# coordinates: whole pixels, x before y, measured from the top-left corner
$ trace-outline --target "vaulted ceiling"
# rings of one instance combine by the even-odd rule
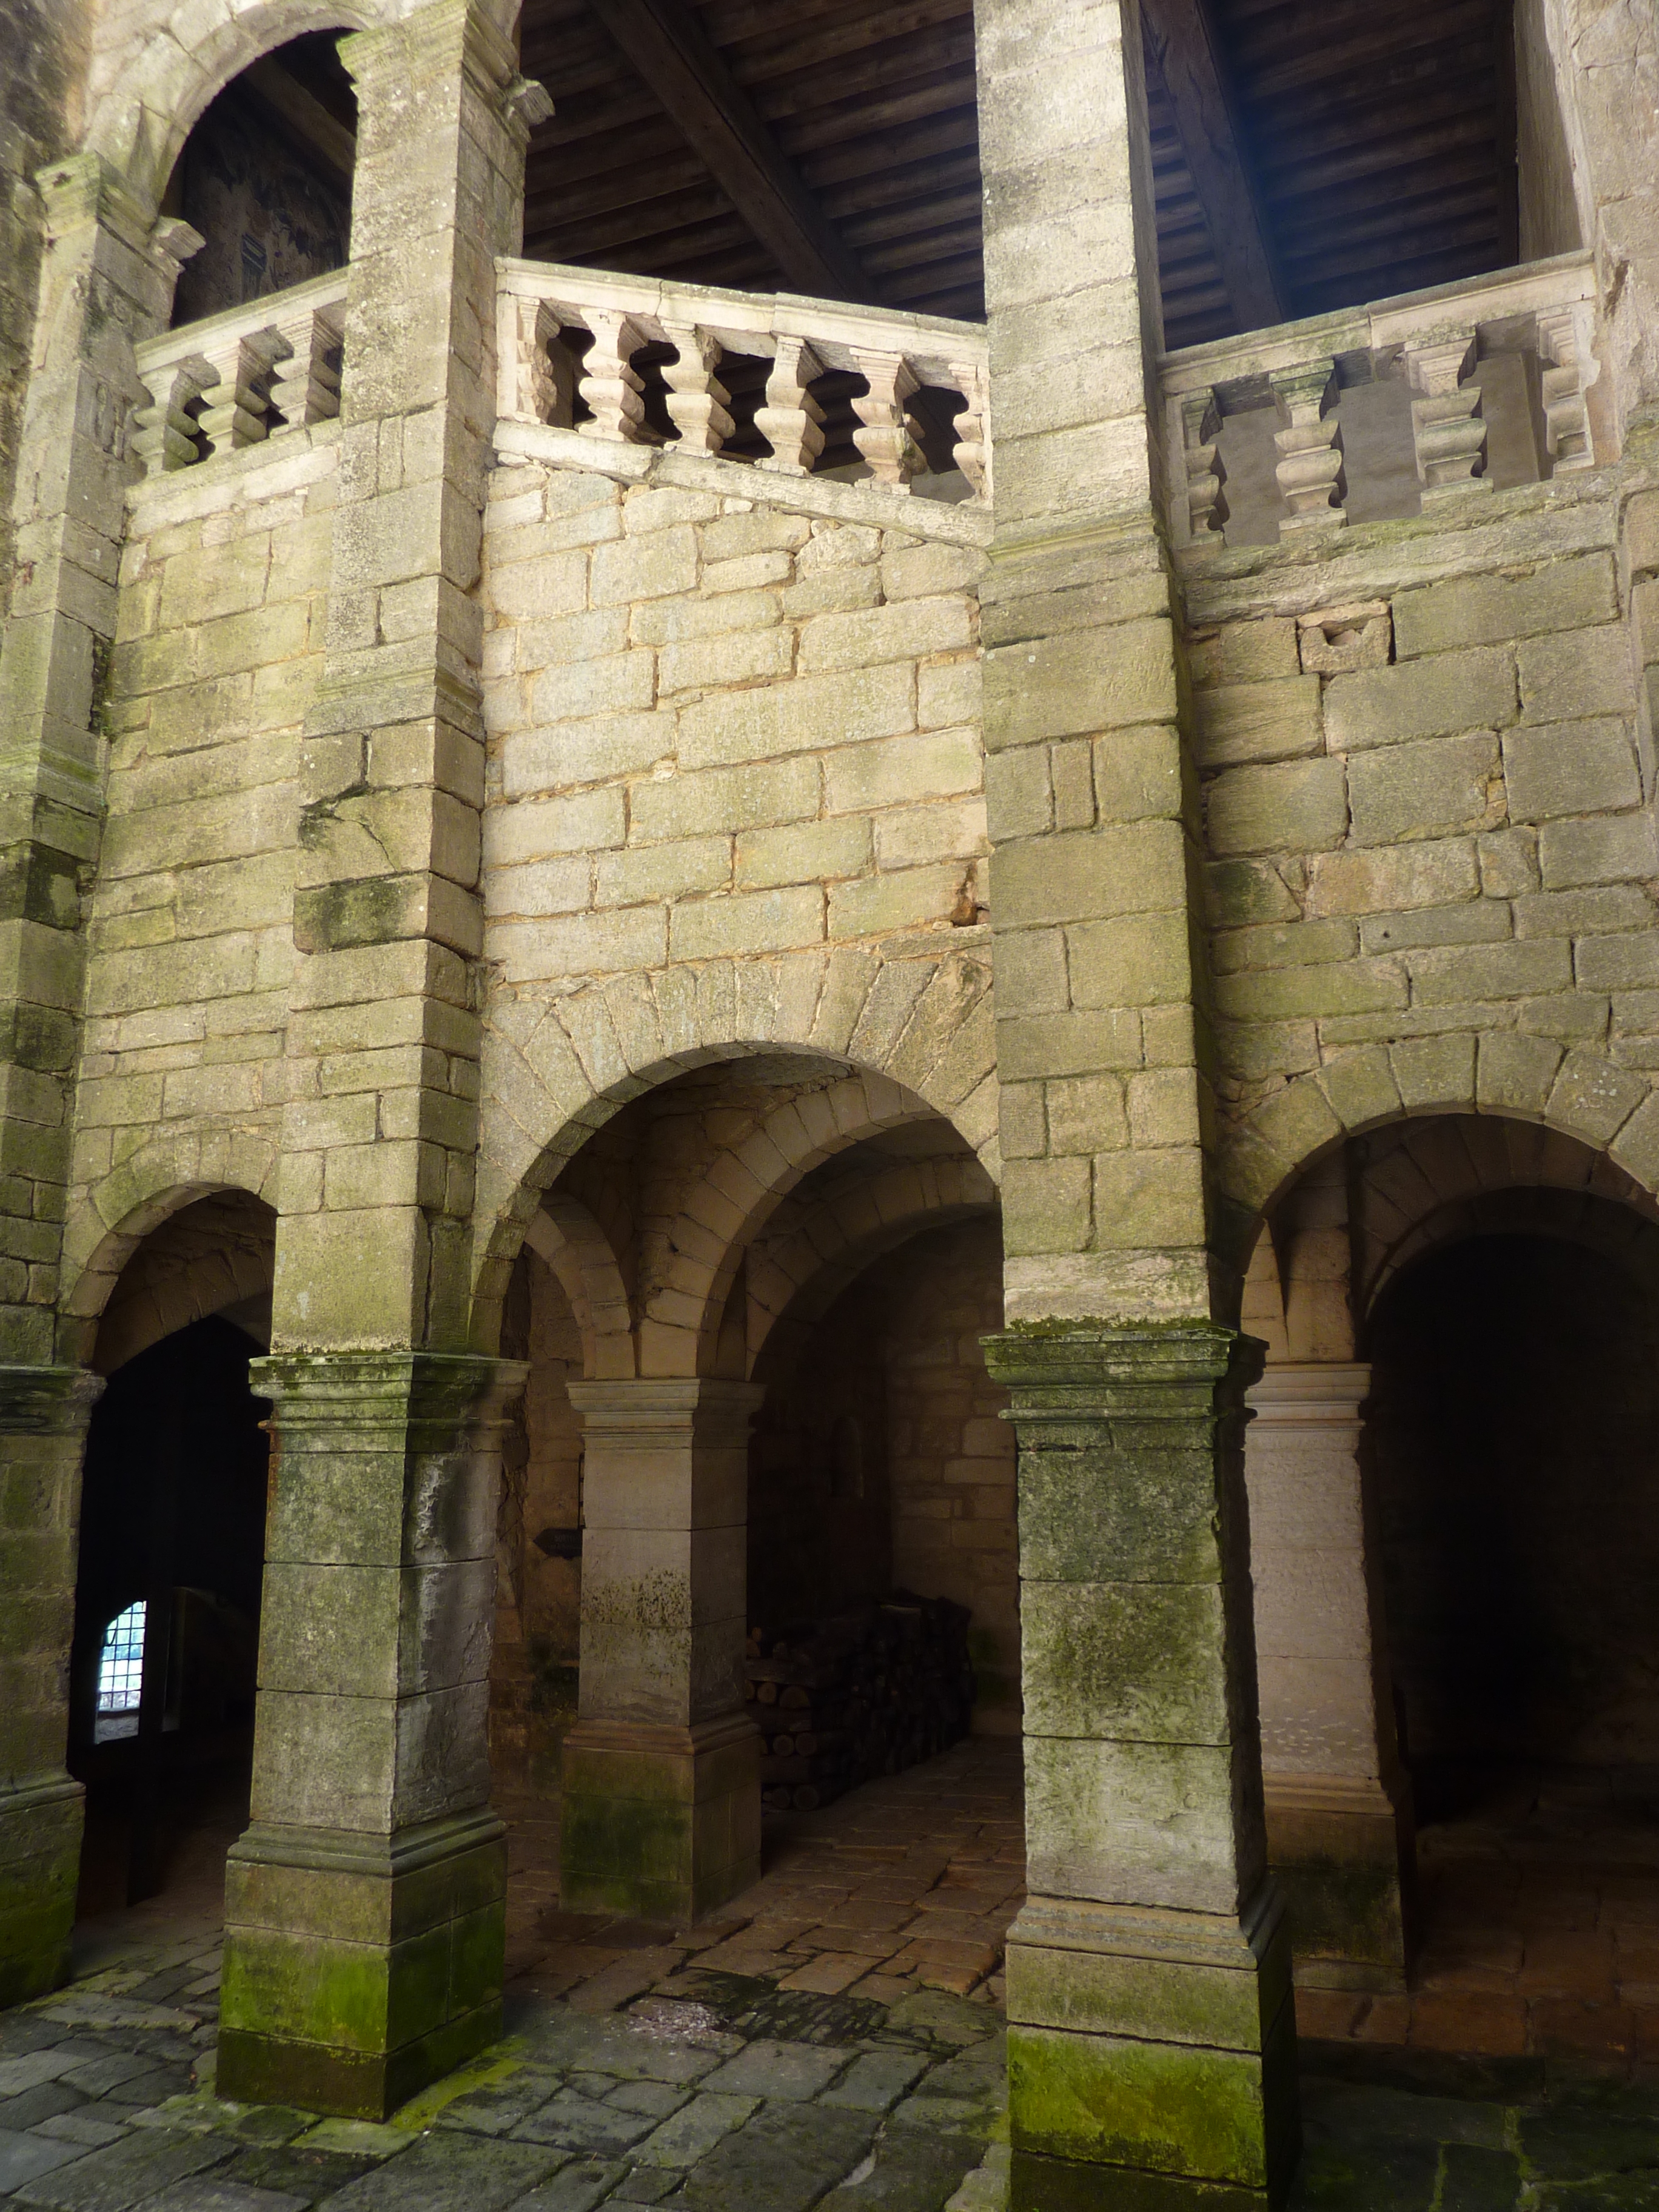
[[[971,0],[526,0],[521,64],[554,96],[557,112],[532,141],[524,250],[534,257],[747,289],[787,289],[969,319],[984,313]],[[1147,71],[1167,343],[1172,347],[1486,270],[1514,259],[1514,125],[1504,0],[1146,0]]]

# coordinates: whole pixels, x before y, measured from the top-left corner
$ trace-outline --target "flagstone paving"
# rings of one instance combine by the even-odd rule
[[[775,1831],[764,1881],[719,1923],[686,1932],[562,1914],[544,1832],[526,1814],[516,1826],[506,2035],[495,2048],[378,2126],[221,2102],[213,2096],[219,1929],[207,1886],[92,1928],[82,1943],[80,1978],[52,1997],[0,2014],[0,2202],[56,2212],[577,2212],[637,2204],[720,2212],[994,2212],[1007,2197],[1000,1945],[1021,1893],[1017,1761],[1007,1747],[974,1744]],[[1426,1990],[1409,2002],[1303,1999],[1305,2145],[1293,2212],[1659,2212],[1659,2072],[1631,2041],[1457,2056],[1433,2048],[1437,2014],[1413,2015]],[[1495,1846],[1487,1916],[1530,1897],[1544,1929],[1584,1917],[1585,1879],[1557,1881],[1566,1905],[1551,1922],[1540,1858],[1507,1886]],[[1629,1870],[1600,1874],[1597,1911],[1630,1918],[1643,1899]],[[1540,1948],[1535,1976],[1567,1973]],[[1461,1994],[1513,1999],[1510,1988]]]

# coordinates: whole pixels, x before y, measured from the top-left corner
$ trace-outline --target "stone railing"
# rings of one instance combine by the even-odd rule
[[[142,343],[136,350],[137,371],[150,403],[135,411],[133,448],[150,476],[184,468],[221,454],[337,416],[347,271],[341,270]]]
[[[1167,355],[1161,369],[1172,535],[1188,551],[1275,541],[1474,501],[1500,488],[1592,468],[1596,459],[1586,386],[1593,379],[1594,271],[1590,254],[1581,252]]]
[[[502,422],[569,428],[592,439],[720,456],[788,476],[819,475],[939,498],[989,499],[991,467],[985,330],[975,325],[802,298],[669,283],[568,266],[509,259],[499,262],[498,407]]]

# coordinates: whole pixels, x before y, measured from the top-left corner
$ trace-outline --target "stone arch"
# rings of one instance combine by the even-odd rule
[[[879,951],[840,948],[775,959],[715,963],[623,977],[552,1000],[502,993],[486,1010],[483,1058],[483,1141],[479,1160],[472,1334],[479,1350],[494,1349],[509,1269],[542,1194],[588,1138],[634,1097],[691,1068],[785,1048],[886,1079],[952,1125],[995,1179],[999,1172],[995,1054],[988,961],[983,953],[948,949],[923,957],[885,959]]]
[[[612,1243],[591,1210],[578,1199],[556,1190],[545,1194],[526,1230],[525,1242],[552,1269],[570,1304],[582,1340],[585,1370],[588,1379],[625,1379],[637,1372],[637,1362],[630,1302]]]
[[[368,29],[400,20],[410,11],[404,0],[222,0],[210,12],[181,0],[149,29],[137,52],[97,58],[94,74],[109,78],[94,94],[83,146],[118,172],[136,199],[148,210],[156,208],[189,132],[215,97],[246,70],[274,49],[309,31]]]
[[[232,1188],[211,1194],[178,1207],[142,1240],[115,1283],[98,1322],[91,1361],[95,1371],[106,1376],[163,1338],[216,1313],[235,1322],[257,1339],[267,1335],[274,1266],[276,1218],[275,1211],[251,1194]]]
[[[59,1308],[58,1356],[73,1364],[85,1364],[92,1357],[100,1321],[118,1277],[144,1237],[188,1205],[221,1192],[241,1192],[275,1209],[278,1152],[276,1137],[244,1132],[232,1135],[199,1134],[156,1139],[92,1187],[71,1209],[65,1226],[64,1293]]]
[[[1227,1133],[1220,1149],[1217,1172],[1223,1211],[1222,1238],[1243,1273],[1273,1207],[1316,1159],[1342,1140],[1399,1121],[1449,1115],[1498,1117],[1510,1124],[1533,1124],[1605,1154],[1642,1193],[1659,1192],[1659,1097],[1647,1077],[1617,1066],[1603,1056],[1542,1037],[1495,1032],[1368,1045],[1335,1054],[1317,1070],[1297,1078]]]
[[[749,1308],[748,1374],[752,1378],[758,1358],[775,1328],[787,1319],[807,1322],[820,1316],[867,1266],[916,1235],[989,1211],[997,1205],[997,1188],[978,1160],[926,1159],[898,1164],[850,1189],[829,1194],[782,1240],[750,1246],[747,1282]]]

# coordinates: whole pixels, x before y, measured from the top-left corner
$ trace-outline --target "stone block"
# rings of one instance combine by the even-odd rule
[[[1392,746],[1355,756],[1347,765],[1353,843],[1360,847],[1436,838],[1480,829],[1502,817],[1504,797],[1498,740],[1492,732],[1485,732]]]
[[[1584,815],[1636,806],[1642,797],[1639,771],[1625,722],[1605,717],[1593,721],[1561,723],[1508,732],[1503,748],[1510,816],[1518,822],[1537,822],[1569,815]]]
[[[1624,881],[1643,881],[1659,876],[1659,842],[1650,811],[1547,823],[1539,834],[1539,864],[1545,887],[1552,890]]]
[[[1224,685],[1200,690],[1194,695],[1195,755],[1200,768],[1212,769],[1255,762],[1277,762],[1307,757],[1324,750],[1318,678],[1297,675],[1268,683]]]
[[[1005,1007],[998,1020],[998,1071],[1002,1082],[1088,1073],[1110,1069],[1133,1069],[1142,1066],[1142,1020],[1135,1010],[1114,1010],[1103,1012],[1011,1013]]]
[[[1215,1010],[1225,1018],[1238,1021],[1281,1020],[1383,1011],[1402,1007],[1408,1002],[1406,978],[1397,961],[1356,960],[1294,969],[1243,971],[1215,978]]]
[[[1597,552],[1542,562],[1528,574],[1447,577],[1430,586],[1402,591],[1394,599],[1396,651],[1401,662],[1455,648],[1613,621],[1619,611],[1612,555]]]
[[[815,886],[733,895],[684,902],[672,909],[670,945],[673,959],[705,959],[787,950],[823,941],[824,935],[824,893]],[[615,959],[608,964],[617,969],[635,963]]]
[[[1561,1047],[1548,1039],[1515,1034],[1489,1033],[1477,1040],[1476,1097],[1480,1104],[1489,1110],[1516,1113],[1531,1119],[1542,1118],[1561,1059]]]
[[[532,719],[543,724],[608,715],[620,715],[651,708],[655,697],[655,655],[650,651],[635,649],[583,661],[550,667],[534,679],[530,690]]]
[[[1589,937],[1580,940],[1576,948],[1577,981],[1590,991],[1632,991],[1659,988],[1659,928],[1651,927],[1639,933]]]
[[[996,749],[1068,735],[1089,735],[1138,722],[1172,722],[1177,713],[1173,634],[1167,620],[1123,623],[1104,630],[1040,639],[987,650],[984,661],[984,726],[987,748]]]
[[[1083,1156],[1121,1146],[1129,1141],[1122,1080],[1114,1074],[1060,1079],[1042,1086],[1030,1086],[1045,1106],[1048,1149],[1056,1156]]]
[[[1347,830],[1348,807],[1343,763],[1323,758],[1230,769],[1215,778],[1206,791],[1206,833],[1210,851],[1218,858],[1264,852],[1324,852],[1340,843]]]
[[[986,805],[982,799],[970,798],[921,806],[885,810],[872,817],[878,864],[884,868],[921,865],[930,860],[984,855],[989,851]]]
[[[920,733],[899,739],[842,746],[828,753],[823,763],[826,811],[838,813],[913,803],[923,798],[949,798],[979,788],[982,764],[976,733],[969,728]]]
[[[896,736],[915,727],[913,666],[903,662],[816,675],[708,699],[682,709],[679,718],[679,755],[682,765],[692,769],[729,765]]]
[[[1571,988],[1572,979],[1570,948],[1561,940],[1533,939],[1490,945],[1413,951],[1405,957],[1413,985],[1414,1003],[1427,1006],[1456,1006],[1475,1001],[1497,1001]]]
[[[964,876],[961,864],[952,863],[884,872],[832,885],[829,894],[828,934],[833,939],[870,936],[948,921],[961,893]]]
[[[1094,1227],[1092,1247],[1097,1249],[1139,1249],[1202,1245],[1204,1233],[1203,1158],[1196,1147],[1158,1152],[1123,1151],[1100,1153],[1094,1161],[1093,1186]]]
[[[1193,988],[1185,911],[1166,913],[1125,915],[1072,927],[1067,935],[1073,1004],[1079,1007],[1142,1006],[1188,1000]]]
[[[1005,844],[999,849],[994,865],[999,920],[1016,926],[1080,921],[1175,908],[1184,901],[1186,860],[1184,840],[1179,823],[1158,821],[1135,825],[1034,837]],[[1251,770],[1234,773],[1257,775],[1277,771]]]
[[[1573,721],[1608,714],[1628,714],[1633,711],[1634,699],[1626,641],[1618,627],[1602,627],[1529,638],[1520,644],[1516,653],[1523,723]]]
[[[1468,838],[1409,844],[1397,848],[1324,854],[1312,861],[1307,910],[1313,916],[1374,914],[1443,905],[1479,896],[1481,887],[1474,842]]]
[[[965,596],[955,595],[945,598],[918,599],[854,612],[821,615],[804,623],[800,630],[799,665],[804,672],[865,669],[878,662],[913,659],[919,655],[961,648],[974,643],[973,608]]]
[[[918,544],[892,544],[884,553],[880,565],[883,593],[890,603],[946,593],[973,594],[986,568],[986,555],[977,549],[925,541]]]
[[[507,738],[501,746],[503,790],[508,799],[545,793],[647,771],[672,755],[676,744],[677,717],[672,713],[652,711],[583,719],[522,732]]]
[[[1299,672],[1296,623],[1286,617],[1265,617],[1226,623],[1215,629],[1196,632],[1186,643],[1192,680],[1198,685],[1251,684],[1297,677]]]
[[[1267,860],[1233,860],[1207,864],[1204,870],[1206,913],[1212,927],[1221,929],[1290,921],[1300,913],[1298,900],[1276,865]]]
[[[575,797],[532,801],[489,808],[483,816],[483,866],[487,869],[562,854],[584,854],[623,844],[628,824],[622,791],[612,788],[590,791]]]
[[[1002,1200],[1006,1248],[1012,1254],[1033,1255],[1082,1251],[1088,1245],[1090,1227],[1091,1172],[1089,1161],[1084,1158],[1008,1161],[1003,1170]]]
[[[1510,655],[1504,648],[1465,648],[1415,662],[1329,679],[1325,686],[1324,708],[1327,742],[1334,752],[1344,753],[1479,728],[1504,727],[1516,717],[1516,678]]]
[[[1506,902],[1486,898],[1458,905],[1367,916],[1360,925],[1360,948],[1369,954],[1382,954],[1413,947],[1502,941],[1512,935],[1511,911]]]
[[[1298,967],[1352,958],[1358,947],[1358,932],[1352,920],[1336,918],[1233,931],[1218,936],[1212,942],[1212,957],[1216,974],[1230,974],[1244,969]]]
[[[1109,823],[1179,816],[1183,805],[1183,781],[1180,749],[1171,732],[1155,726],[1114,731],[1096,740],[1092,748],[1094,797],[1100,820]],[[999,762],[1026,758],[1023,753],[992,757]]]
[[[786,827],[750,830],[739,835],[737,841],[735,882],[742,890],[858,876],[872,865],[871,824],[867,818],[851,817],[828,822],[798,823]]]
[[[732,879],[732,841],[728,836],[665,842],[601,854],[595,878],[595,904],[601,907],[629,906],[653,900],[673,900],[694,893],[727,888]]]
[[[590,604],[598,607],[691,592],[696,585],[698,553],[695,529],[686,523],[597,546],[592,555],[589,588]]]

